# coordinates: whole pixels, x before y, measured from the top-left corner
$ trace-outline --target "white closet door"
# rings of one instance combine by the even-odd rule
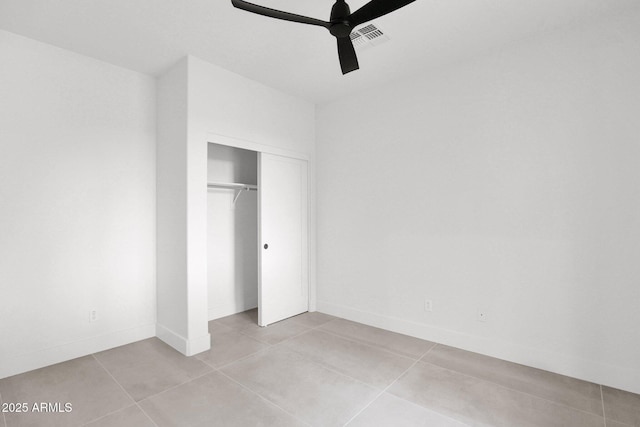
[[[259,191],[258,223],[259,233],[259,325],[265,326],[298,314],[308,311],[309,280],[308,275],[308,234],[307,179],[307,161],[284,157],[260,152],[258,181]]]

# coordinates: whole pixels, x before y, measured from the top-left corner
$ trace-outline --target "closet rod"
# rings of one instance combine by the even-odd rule
[[[206,188],[218,188],[233,189],[236,193],[233,200],[233,204],[235,207],[236,202],[243,191],[257,191],[258,189],[257,185],[253,185],[238,183],[208,183]]]
[[[215,182],[209,183],[207,185],[208,188],[225,188],[237,190],[255,191],[259,190],[258,189],[257,185],[253,185],[238,183],[222,183]]]

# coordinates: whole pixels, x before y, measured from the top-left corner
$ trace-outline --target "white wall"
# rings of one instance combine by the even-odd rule
[[[0,30],[0,209],[0,378],[152,336],[155,332],[155,83],[152,78]],[[89,323],[89,311],[97,309],[98,321]]]
[[[317,117],[318,199],[318,310],[479,352],[640,393],[640,262],[640,119],[640,16],[618,17],[588,29],[559,33],[478,59],[318,107]],[[489,314],[486,324],[475,320],[479,307]],[[425,298],[433,299],[433,312],[424,312]]]
[[[207,178],[207,142],[222,143],[237,143],[244,148],[255,150],[265,149],[300,154],[309,158],[310,201],[313,211],[315,199],[315,107],[311,103],[268,87],[193,57],[189,57],[189,145],[190,149],[189,166],[189,179],[190,191],[189,210],[193,215],[190,220],[191,232],[196,250],[191,250],[189,258],[195,267],[192,284],[206,283],[206,210],[207,196],[205,182]],[[310,247],[315,247],[315,214],[310,219]],[[315,250],[310,257],[311,271],[315,272]],[[315,290],[314,275],[310,274],[311,289]]]
[[[206,242],[206,194],[203,190],[207,171],[206,154],[207,146],[204,142],[231,144],[257,151],[263,150],[276,153],[302,155],[308,159],[310,215],[309,221],[310,269],[310,309],[315,311],[315,107],[312,103],[276,90],[193,57],[189,57],[189,139],[190,155],[189,159],[190,211],[195,216],[190,219],[193,240],[199,242],[196,249],[190,251],[190,261],[198,266],[192,276],[199,284],[206,276]]]
[[[212,320],[257,307],[258,301],[258,232],[257,191],[243,191],[234,203],[237,191],[228,189],[210,188],[207,195],[207,236],[208,286],[208,319]],[[257,152],[214,144],[209,144],[208,153],[208,182],[238,183],[257,185]]]
[[[184,353],[191,353],[191,341],[188,328],[187,245],[186,231],[187,227],[187,160],[186,143],[188,126],[187,121],[187,62],[185,57],[158,79],[157,84],[157,166],[156,170],[157,214],[157,331],[158,337]]]
[[[159,104],[158,151],[164,150],[160,145],[167,145],[166,156],[158,154],[158,266],[162,263],[159,256],[166,251],[175,255],[164,258],[168,264],[162,268],[174,273],[173,279],[164,281],[159,270],[158,303],[159,337],[177,349],[187,354],[193,354],[208,349],[209,337],[207,328],[208,312],[207,256],[207,147],[209,142],[248,145],[254,150],[264,147],[275,150],[298,153],[308,157],[310,165],[312,211],[314,188],[313,173],[315,150],[314,105],[310,103],[270,88],[193,57],[186,57],[159,78]],[[162,189],[175,173],[179,183],[166,191],[172,195],[173,205],[160,203]],[[183,247],[171,250],[171,236]],[[314,251],[310,261],[312,270],[315,264]],[[315,217],[312,215],[310,228],[314,230]],[[171,295],[176,297],[177,304],[171,304]],[[164,210],[170,217],[166,222],[163,218]],[[161,319],[170,319],[171,324],[163,324]],[[160,300],[161,295],[167,295],[165,303]],[[315,233],[310,236],[313,249]]]

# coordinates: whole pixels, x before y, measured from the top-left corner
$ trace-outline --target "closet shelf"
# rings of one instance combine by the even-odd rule
[[[212,182],[207,184],[207,188],[216,188],[231,189],[236,191],[235,198],[234,196],[233,202],[234,206],[242,191],[258,191],[258,186],[254,185],[239,183],[228,183]]]
[[[207,188],[225,188],[237,190],[256,191],[258,189],[257,185],[253,185],[240,183],[228,183],[212,182],[207,184]]]

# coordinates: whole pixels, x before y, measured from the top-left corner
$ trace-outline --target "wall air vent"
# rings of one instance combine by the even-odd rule
[[[380,44],[390,40],[390,38],[379,28],[372,24],[370,24],[352,32],[350,36],[352,42],[356,50],[363,50]]]

